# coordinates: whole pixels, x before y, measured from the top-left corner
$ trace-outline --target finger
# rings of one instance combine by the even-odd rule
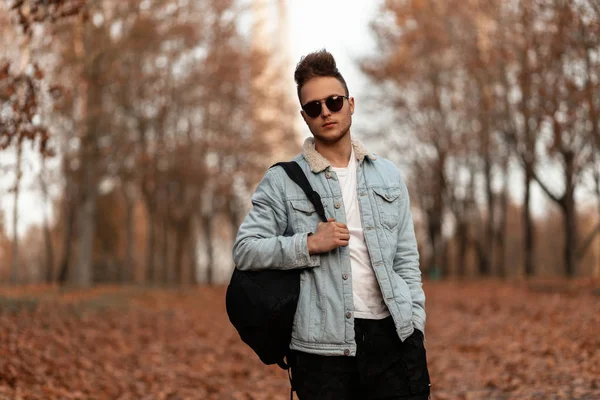
[[[343,229],[347,229],[347,225],[343,223],[339,222],[336,222],[336,226]]]
[[[348,234],[341,234],[339,237],[339,239],[348,241],[350,239],[350,235]]]
[[[336,227],[335,231],[336,233],[345,234],[350,234],[350,233],[349,229],[346,228]]]
[[[335,222],[336,221],[335,218],[329,218],[328,217],[327,222]]]

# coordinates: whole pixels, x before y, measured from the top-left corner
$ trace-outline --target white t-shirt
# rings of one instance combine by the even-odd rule
[[[346,221],[350,234],[350,238],[348,247],[350,256],[354,309],[355,318],[374,319],[382,319],[390,315],[384,301],[373,269],[370,260],[363,234],[363,229],[357,195],[357,162],[353,150],[347,168],[331,168],[337,175],[341,189],[345,209]]]

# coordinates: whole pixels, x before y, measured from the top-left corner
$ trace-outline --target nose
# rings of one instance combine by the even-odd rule
[[[327,107],[325,102],[322,102],[321,105],[321,117],[325,119],[331,115],[331,112]]]

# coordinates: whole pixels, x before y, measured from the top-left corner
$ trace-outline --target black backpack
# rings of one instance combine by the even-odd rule
[[[253,349],[263,363],[268,365],[276,364],[286,371],[290,366],[283,360],[288,356],[291,337],[292,327],[300,292],[300,275],[303,269],[281,270],[241,271],[235,268],[226,293],[226,308],[230,321],[237,330],[242,340]],[[327,221],[319,194],[313,190],[299,165],[295,162],[281,162],[272,166],[282,166],[290,178],[303,189],[309,199],[322,220]]]

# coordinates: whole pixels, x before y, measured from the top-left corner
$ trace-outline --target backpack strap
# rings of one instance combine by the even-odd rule
[[[307,178],[299,164],[294,161],[289,162],[280,162],[275,164],[270,168],[277,166],[283,167],[288,176],[299,186],[301,187],[312,204],[323,222],[327,222],[327,218],[326,218],[323,205],[319,194],[313,190]]]
[[[304,192],[315,208],[316,211],[323,222],[327,222],[327,218],[326,218],[323,205],[319,193],[313,190],[307,178],[299,164],[294,161],[289,162],[280,162],[275,164],[270,168],[281,165],[287,174]],[[290,373],[289,357],[286,357],[288,362],[286,363],[283,359],[278,361],[277,363],[282,369],[287,370],[290,383],[290,400],[293,400],[293,392],[295,391],[291,374]]]

